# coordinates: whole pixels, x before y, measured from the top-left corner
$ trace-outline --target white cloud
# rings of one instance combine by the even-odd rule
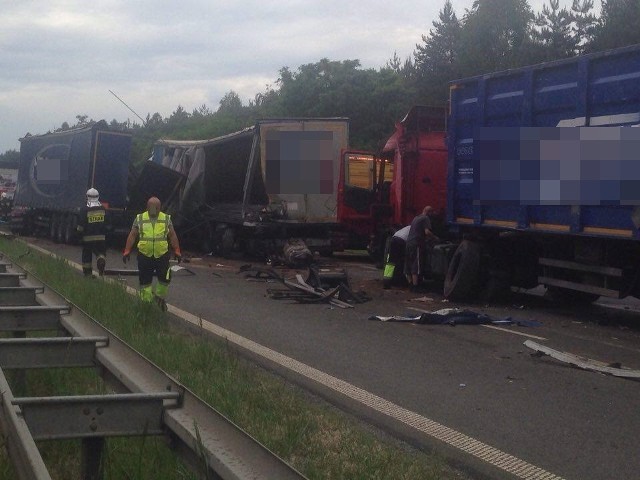
[[[22,0],[13,3],[5,0],[0,11],[0,114],[0,152],[19,147],[18,138],[26,133],[39,134],[60,126],[64,122],[74,123],[76,115],[87,115],[94,119],[135,120],[134,116],[108,92],[113,90],[143,117],[156,112],[168,117],[180,104],[189,112],[203,104],[214,110],[225,93],[233,89],[246,102],[275,82],[280,68],[287,66],[294,70],[302,64],[313,63],[325,57],[334,60],[360,60],[364,68],[380,68],[396,53],[403,59],[409,57],[428,31],[445,1],[409,0],[404,2],[339,0],[312,2],[302,0],[244,1],[225,2],[218,0],[105,0],[98,2],[71,0]],[[454,9],[461,17],[473,0],[453,0]]]

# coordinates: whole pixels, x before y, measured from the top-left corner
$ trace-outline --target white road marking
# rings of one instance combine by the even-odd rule
[[[528,480],[560,480],[562,478],[518,458],[423,416],[384,399],[344,381],[259,344],[174,306],[169,304],[169,312],[192,324],[200,327],[232,343],[316,382],[339,393],[359,402],[377,412],[386,415],[427,435],[433,437],[520,478]]]
[[[510,333],[516,335],[518,335],[531,338],[545,341],[549,339],[542,337],[530,334],[523,333],[492,325],[480,325],[483,327],[501,331]]]
[[[511,334],[523,336],[535,339],[544,341],[548,340],[547,338],[515,331],[508,329],[491,325],[481,324],[480,326],[509,333]],[[408,307],[408,309],[418,311],[424,313],[433,313],[430,311],[414,307]]]
[[[349,383],[268,348],[184,310],[168,304],[168,311],[187,322],[206,330],[223,339],[301,375],[356,401],[379,413],[386,415],[431,437],[441,441],[519,478],[527,480],[563,480],[563,478],[455,430],[368,392]],[[30,245],[39,251],[55,258],[59,256],[42,248]],[[74,262],[68,261],[72,267],[81,270],[81,266]],[[137,295],[137,290],[127,286],[127,292]],[[104,279],[108,281],[116,281],[111,279]]]

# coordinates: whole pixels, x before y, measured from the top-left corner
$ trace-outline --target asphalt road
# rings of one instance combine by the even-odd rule
[[[410,301],[417,296],[402,289],[382,290],[380,272],[366,261],[340,256],[330,261],[347,266],[353,290],[365,290],[373,299],[348,311],[323,304],[306,305],[268,298],[265,290],[279,285],[262,281],[250,281],[237,272],[240,265],[253,262],[205,257],[184,264],[195,276],[186,271],[175,273],[167,302],[215,324],[367,392],[395,408],[438,423],[561,478],[581,480],[640,478],[640,457],[637,443],[640,430],[640,382],[573,368],[549,357],[536,358],[523,342],[529,338],[548,347],[640,370],[640,302],[606,302],[615,308],[604,307],[598,303],[578,308],[561,308],[533,295],[516,294],[503,305],[459,305],[443,302],[437,288],[425,294],[427,301]],[[489,478],[515,478],[489,463],[414,428],[411,423],[395,421],[330,388],[317,385],[317,391],[338,404],[424,448],[437,450]],[[369,315],[400,315],[460,306],[497,317],[540,321],[539,327],[506,326],[499,329],[476,325],[445,326],[371,321]],[[81,249],[29,238],[37,245],[79,262]],[[109,251],[107,268],[124,268],[118,251]],[[125,277],[131,286],[137,285],[136,277]],[[537,477],[523,474],[522,478],[544,478],[544,473]],[[316,388],[314,381],[303,383]]]

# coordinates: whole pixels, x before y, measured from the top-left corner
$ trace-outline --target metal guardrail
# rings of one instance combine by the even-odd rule
[[[0,331],[13,332],[14,338],[0,339],[0,392],[2,399],[0,414],[0,430],[5,438],[5,444],[20,479],[45,480],[51,478],[34,442],[41,440],[76,438],[82,439],[82,473],[84,478],[99,479],[101,474],[99,466],[105,437],[125,435],[169,435],[172,446],[195,470],[206,474],[207,478],[238,479],[303,479],[301,474],[189,390],[76,307],[71,307],[50,289],[34,285],[19,271],[19,286],[0,286]],[[17,369],[15,390],[24,390],[24,368],[94,367],[116,394],[102,395],[28,398],[15,397],[5,376],[3,369]],[[26,338],[26,332],[56,330],[68,336]],[[0,263],[0,276],[6,268],[11,265]]]

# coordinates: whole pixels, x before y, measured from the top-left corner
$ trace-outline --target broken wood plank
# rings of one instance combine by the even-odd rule
[[[619,377],[640,379],[640,370],[636,370],[624,368],[619,368],[608,366],[601,362],[569,353],[559,351],[539,344],[531,340],[527,340],[523,344],[531,349],[576,367],[586,370],[594,371]]]

